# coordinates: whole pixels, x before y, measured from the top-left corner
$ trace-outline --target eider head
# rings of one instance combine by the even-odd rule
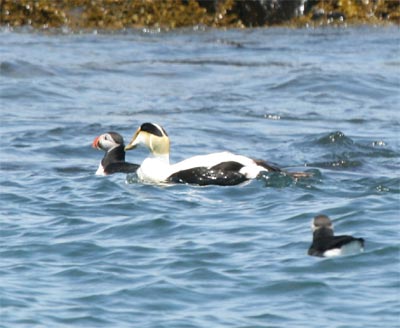
[[[104,134],[103,134],[95,138],[92,144],[92,147],[97,149],[99,150],[103,150],[107,152],[114,148],[119,146],[124,145],[123,137],[118,133],[114,132],[109,132]]]
[[[314,232],[319,229],[328,229],[333,231],[333,225],[329,217],[325,215],[321,214],[322,215],[318,215],[313,219],[311,227],[313,232]]]
[[[143,123],[137,130],[129,143],[125,148],[125,151],[133,149],[139,145],[144,145],[150,150],[153,155],[158,156],[165,155],[169,155],[170,147],[169,137],[164,129],[160,125],[153,123]]]

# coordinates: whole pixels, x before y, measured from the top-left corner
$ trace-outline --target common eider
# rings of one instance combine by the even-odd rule
[[[324,215],[318,215],[312,220],[313,241],[308,251],[308,255],[323,257],[332,257],[342,255],[349,255],[359,253],[364,251],[364,238],[357,238],[348,235],[334,236],[333,225],[328,216]]]
[[[131,150],[139,145],[143,145],[149,149],[151,154],[142,163],[137,171],[139,179],[146,182],[157,183],[181,183],[203,185],[236,185],[250,179],[255,179],[262,172],[283,172],[280,168],[261,160],[256,160],[248,157],[227,152],[221,152],[204,155],[195,156],[174,164],[170,164],[169,156],[170,154],[170,141],[167,133],[160,125],[153,123],[143,123],[136,131],[125,150]],[[297,173],[301,176],[310,176],[306,173]]]
[[[115,173],[135,173],[139,166],[140,165],[131,163],[125,162],[125,154],[123,137],[119,134],[115,132],[109,132],[99,136],[95,138],[92,144],[92,147],[106,152],[103,158],[100,163],[95,175],[107,175]]]

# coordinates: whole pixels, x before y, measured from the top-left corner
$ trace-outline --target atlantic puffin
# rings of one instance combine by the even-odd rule
[[[106,152],[103,158],[100,163],[95,175],[107,175],[115,173],[135,173],[140,165],[136,164],[125,162],[125,154],[123,137],[119,133],[113,132],[109,132],[99,136],[95,138],[92,144],[92,147]]]
[[[333,225],[329,217],[321,214],[316,216],[312,221],[313,239],[312,243],[308,251],[308,255],[322,257],[332,257],[342,255],[347,255],[356,254],[364,251],[364,238],[357,238],[348,235],[334,236]]]
[[[256,160],[248,157],[227,152],[221,152],[204,155],[195,156],[174,164],[170,164],[169,156],[170,152],[170,141],[167,133],[162,126],[154,123],[143,123],[136,131],[128,145],[125,148],[126,151],[133,149],[139,145],[143,145],[149,149],[151,154],[142,163],[137,171],[139,179],[146,182],[155,183],[180,183],[202,185],[219,185],[226,186],[239,184],[247,180],[254,179],[262,172],[283,172],[280,168],[261,160]],[[308,176],[306,172],[304,176]]]

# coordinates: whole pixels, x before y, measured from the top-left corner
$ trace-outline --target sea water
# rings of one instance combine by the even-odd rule
[[[0,36],[1,177],[0,220],[0,327],[300,327],[399,327],[400,291],[399,215],[400,35],[397,27],[357,27],[353,28],[216,30],[199,27],[176,31],[132,30],[113,33],[101,32],[39,31],[2,29]],[[143,122],[160,123],[170,135],[172,163],[191,156],[224,150],[272,162],[289,171],[308,171],[313,177],[297,180],[281,174],[265,174],[254,180],[234,187],[144,184],[123,174],[101,177],[93,175],[104,153],[90,147],[95,137],[108,131],[117,131],[128,141]],[[336,234],[349,234],[366,239],[364,254],[325,259],[306,256],[312,238],[310,226],[313,216],[324,213],[332,218]],[[139,164],[147,155],[146,149],[128,151],[126,160]]]

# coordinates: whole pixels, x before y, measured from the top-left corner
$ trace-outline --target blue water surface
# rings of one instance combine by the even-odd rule
[[[400,138],[400,35],[398,27],[357,27],[353,28],[216,30],[199,28],[172,31],[134,30],[115,33],[54,31],[46,32],[3,29],[0,33],[1,195],[0,202],[0,327],[243,327],[400,327],[400,263],[399,240],[400,218]],[[172,185],[166,186],[143,184],[122,174],[103,177],[93,175],[103,154],[90,146],[95,137],[108,131],[118,131],[127,141],[142,122],[161,123],[171,137],[171,161],[179,161],[190,156],[225,150],[267,160],[291,170],[313,172],[313,177],[296,181],[285,175],[267,174],[256,180],[233,187]],[[337,234],[351,234],[366,239],[365,253],[326,260],[305,255],[311,242],[310,220],[320,212],[332,217]],[[128,160],[139,164],[148,153],[140,148],[127,153]]]

